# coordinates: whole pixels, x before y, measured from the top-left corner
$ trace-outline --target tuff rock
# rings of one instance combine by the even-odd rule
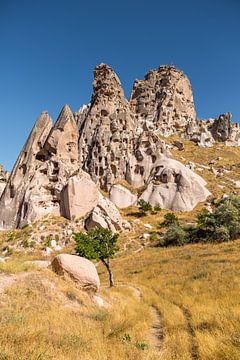
[[[120,81],[112,68],[105,64],[101,64],[94,69],[93,93],[91,102],[73,113],[68,105],[64,106],[54,126],[47,112],[43,112],[38,119],[15,165],[7,182],[0,177],[0,191],[4,188],[0,201],[0,228],[16,228],[33,222],[48,214],[65,217],[69,219],[82,218],[88,228],[95,226],[105,226],[115,231],[122,229],[122,221],[116,206],[120,208],[135,204],[137,200],[135,192],[147,201],[168,209],[189,211],[199,202],[205,200],[209,194],[203,179],[180,163],[171,158],[170,148],[161,137],[176,134],[194,141],[201,146],[211,146],[215,142],[222,142],[232,145],[239,145],[239,128],[232,123],[230,114],[221,115],[219,119],[197,120],[195,110],[191,85],[186,75],[173,66],[161,66],[156,70],[149,71],[144,80],[136,80],[129,101],[125,98]],[[131,192],[120,184],[126,182],[137,191]],[[110,199],[102,196],[99,190],[107,191],[110,195]],[[184,143],[175,141],[175,146],[182,150]]]

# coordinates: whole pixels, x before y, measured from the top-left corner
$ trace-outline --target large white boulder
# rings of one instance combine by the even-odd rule
[[[51,264],[53,271],[60,275],[66,275],[70,276],[82,290],[97,292],[100,286],[100,282],[98,274],[94,264],[90,261],[84,258],[74,255],[64,254],[60,254],[54,258]]]
[[[112,186],[110,193],[110,200],[119,208],[126,208],[130,206],[135,204],[137,201],[137,195],[134,194],[129,190],[123,186],[119,184],[116,184]]]
[[[191,211],[198,203],[206,200],[210,193],[205,187],[206,183],[205,180],[188,168],[179,162],[175,160],[167,158],[164,158],[157,161],[152,172],[147,189],[142,194],[140,198],[148,202],[154,206],[158,205],[162,208],[171,210],[182,211]]]

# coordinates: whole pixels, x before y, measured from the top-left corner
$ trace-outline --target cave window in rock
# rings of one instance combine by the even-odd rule
[[[27,214],[28,208],[28,203],[24,203],[23,216],[24,219]]]
[[[99,176],[103,176],[104,172],[103,167],[100,167],[99,170]]]
[[[134,173],[136,174],[140,174],[142,177],[144,173],[144,167],[142,166],[136,165],[135,168]]]
[[[111,167],[112,174],[113,174],[116,179],[117,170],[116,166],[112,164]]]
[[[14,198],[15,194],[15,190],[14,185],[11,184],[10,187],[10,198]]]
[[[155,163],[156,161],[156,156],[154,155],[152,155],[152,163]]]
[[[26,164],[22,164],[19,169],[20,169],[22,170],[22,174],[25,175],[27,170],[27,168]]]
[[[40,151],[36,154],[36,160],[43,161],[41,162],[45,161],[46,157],[44,152]]]

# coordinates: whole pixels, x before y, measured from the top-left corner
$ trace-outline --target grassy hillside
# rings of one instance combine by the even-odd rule
[[[10,277],[16,279],[1,297],[0,321],[1,325],[0,342],[0,359],[82,359],[86,360],[139,359],[187,360],[196,359],[208,360],[225,359],[236,360],[240,358],[240,307],[239,303],[240,267],[239,255],[240,240],[219,245],[194,245],[171,249],[149,248],[137,253],[119,257],[112,261],[117,284],[116,289],[109,289],[105,269],[98,267],[102,283],[100,294],[105,301],[106,307],[99,307],[85,294],[75,288],[73,284],[60,279],[49,270],[37,270],[32,267],[26,268],[23,257],[0,267],[1,273],[0,278],[9,277],[9,273],[18,272]]]

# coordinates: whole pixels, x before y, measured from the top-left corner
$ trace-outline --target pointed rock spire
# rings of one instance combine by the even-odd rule
[[[76,125],[73,114],[68,104],[65,104],[61,111],[56,123],[54,127],[56,129],[64,130],[66,123],[70,121],[71,122],[75,125]]]
[[[97,97],[101,97],[103,96],[111,99],[117,97],[124,98],[124,92],[122,88],[121,83],[117,75],[111,67],[106,64],[103,64],[103,63],[94,68],[94,72],[93,91],[93,95],[92,100],[95,101]]]

